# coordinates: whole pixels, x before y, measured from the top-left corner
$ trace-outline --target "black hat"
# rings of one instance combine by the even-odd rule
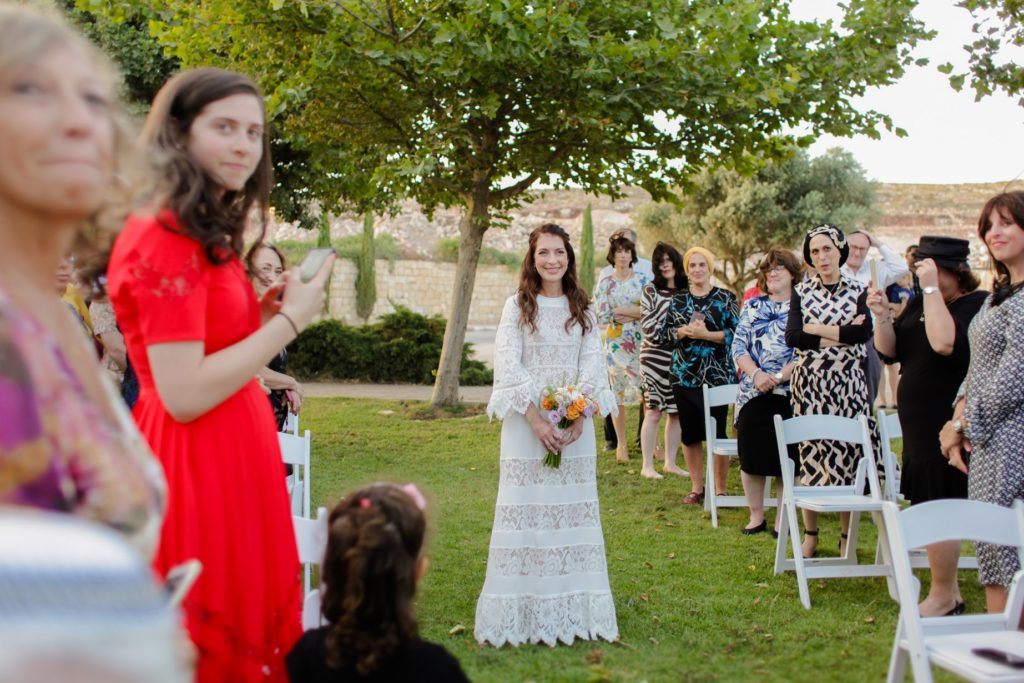
[[[969,241],[960,238],[941,236],[926,236],[920,238],[918,248],[914,258],[915,262],[928,258],[933,259],[938,266],[950,271],[956,272],[966,265],[969,254]]]
[[[804,239],[803,246],[803,254],[806,265],[813,267],[810,250],[810,242],[812,238],[818,235],[826,235],[835,245],[840,254],[839,267],[846,263],[849,253],[849,246],[846,238],[843,232],[836,226],[832,224],[822,224],[808,231]]]

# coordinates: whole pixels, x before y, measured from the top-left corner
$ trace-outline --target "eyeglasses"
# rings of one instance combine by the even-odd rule
[[[784,265],[778,264],[774,266],[767,265],[763,265],[759,268],[761,272],[766,274],[773,273],[780,273],[786,271],[787,269]]]

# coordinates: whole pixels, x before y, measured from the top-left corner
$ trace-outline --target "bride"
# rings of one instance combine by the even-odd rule
[[[579,383],[590,385],[604,415],[616,409],[616,399],[610,390],[594,314],[588,308],[588,298],[577,282],[575,256],[566,231],[558,225],[546,224],[532,231],[517,293],[506,301],[496,336],[494,386],[487,412],[504,420],[501,436],[500,477],[485,583],[476,608],[475,639],[495,645],[543,642],[554,647],[559,640],[570,645],[575,639],[618,638],[615,609],[609,585],[596,488],[596,447],[592,418],[580,418],[563,432],[550,424],[536,408],[545,387]],[[559,469],[541,464],[546,451],[562,451]]]

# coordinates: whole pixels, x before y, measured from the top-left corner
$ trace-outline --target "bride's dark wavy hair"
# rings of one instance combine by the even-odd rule
[[[263,109],[263,98],[255,83],[243,74],[216,68],[201,68],[184,71],[171,78],[157,93],[142,130],[141,141],[166,179],[161,188],[165,204],[178,218],[185,233],[200,242],[210,263],[219,264],[227,262],[233,255],[242,257],[244,244],[243,237],[252,206],[258,203],[260,210],[260,229],[254,244],[261,243],[265,233],[272,177],[269,134],[264,115],[263,147],[261,160],[241,191],[220,191],[217,184],[199,165],[186,150],[192,123],[208,104],[238,94],[254,95]]]
[[[366,677],[419,637],[413,611],[420,557],[426,533],[426,518],[407,492],[392,484],[374,484],[362,488],[349,495],[334,508],[329,517],[327,545],[321,575],[325,585],[320,612],[329,625],[326,640],[328,666],[335,669],[352,667],[362,676]]]
[[[542,281],[535,264],[535,253],[537,242],[542,234],[554,235],[562,239],[566,248],[568,259],[567,269],[562,278],[563,293],[568,297],[570,314],[564,325],[567,333],[573,324],[579,324],[585,334],[589,332],[593,323],[588,312],[589,302],[589,295],[579,284],[576,267],[576,257],[567,232],[557,224],[550,223],[542,225],[531,232],[529,239],[528,250],[521,268],[519,286],[517,292],[520,311],[520,323],[528,326],[532,332],[537,332],[537,296],[541,288]]]

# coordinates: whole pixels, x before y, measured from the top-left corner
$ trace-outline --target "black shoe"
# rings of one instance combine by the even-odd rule
[[[961,600],[956,602],[953,608],[942,616],[958,616],[964,614],[966,610],[965,602]]]
[[[760,524],[753,527],[746,527],[741,530],[741,533],[745,535],[752,535],[764,532],[767,530],[766,520],[763,520]]]
[[[771,533],[773,539],[778,539],[779,535],[778,531],[772,528]]]
[[[605,444],[605,451],[613,451],[617,450],[617,444],[614,442],[610,441],[606,441]]]

